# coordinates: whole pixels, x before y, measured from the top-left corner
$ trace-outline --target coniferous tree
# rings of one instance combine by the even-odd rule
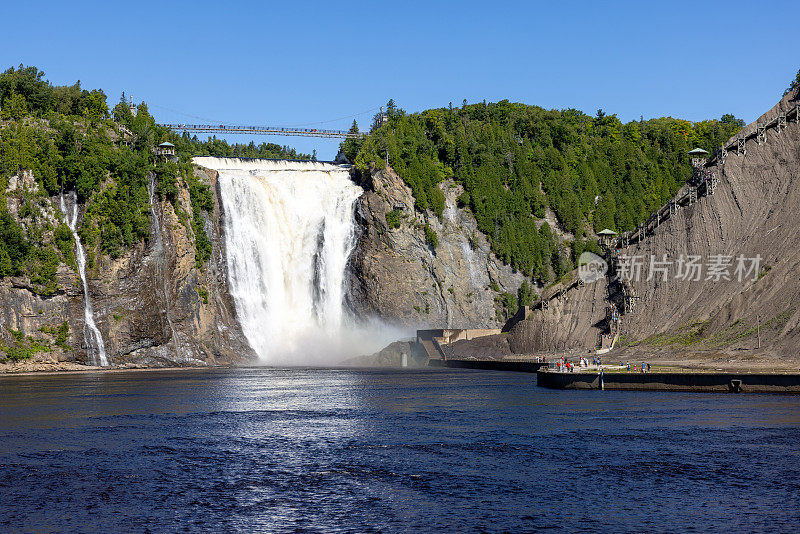
[[[480,231],[486,235],[495,254],[518,270],[543,282],[564,273],[571,262],[571,251],[560,249],[559,241],[544,224],[539,232],[530,228],[532,220],[542,219],[551,209],[568,238],[578,240],[604,228],[620,231],[630,230],[670,198],[691,175],[686,152],[697,145],[711,152],[737,131],[743,123],[734,117],[725,115],[724,120],[693,123],[671,118],[639,120],[627,124],[599,109],[593,118],[573,109],[558,111],[504,101],[469,105],[464,101],[461,109],[443,108],[407,115],[390,100],[389,123],[377,126],[364,138],[354,158],[347,157],[363,172],[384,168],[387,161],[412,190],[417,210],[430,210],[441,217],[444,206],[442,182],[450,178],[465,188],[457,203],[472,210]],[[354,146],[348,138],[341,147],[352,155]]]

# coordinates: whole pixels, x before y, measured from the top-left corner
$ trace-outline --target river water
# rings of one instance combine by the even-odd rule
[[[796,532],[800,519],[800,397],[786,396],[595,391],[554,391],[535,388],[535,378],[529,374],[439,369],[407,370],[255,369],[127,372],[0,378],[0,531],[152,531],[189,531],[456,532],[553,530],[575,532],[775,531]]]

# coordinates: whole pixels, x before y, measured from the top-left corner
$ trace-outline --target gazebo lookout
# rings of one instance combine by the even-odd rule
[[[698,147],[690,151],[689,154],[691,157],[691,163],[693,167],[697,168],[702,167],[706,164],[709,154],[710,153]]]
[[[606,247],[611,248],[614,243],[615,238],[618,234],[614,231],[606,228],[598,232],[599,240],[599,244]]]
[[[166,161],[173,161],[177,160],[175,146],[171,143],[167,142],[163,142],[156,147],[155,152],[156,156]]]

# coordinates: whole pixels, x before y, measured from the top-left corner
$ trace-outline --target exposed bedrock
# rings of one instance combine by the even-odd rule
[[[458,185],[448,181],[441,185],[446,198],[446,208],[441,221],[433,213],[420,214],[414,210],[414,198],[410,189],[391,169],[387,169],[375,173],[361,184],[366,189],[357,206],[358,242],[349,265],[350,306],[360,316],[376,316],[388,322],[408,327],[436,327],[473,328],[499,326],[505,321],[497,312],[495,298],[499,293],[491,288],[494,282],[497,289],[515,294],[524,277],[500,262],[491,252],[486,238],[478,231],[476,222],[470,213],[456,206],[456,198],[462,191]],[[437,235],[438,244],[435,248],[426,242],[424,227],[426,222]],[[385,216],[393,210],[399,212],[400,228],[390,228]]]
[[[800,126],[794,117],[798,96],[796,91],[785,97],[773,108],[743,130],[737,137],[753,134],[759,124],[769,123],[781,113],[789,113],[785,128],[768,127],[765,142],[750,136],[746,143],[746,155],[736,153],[736,137],[724,163],[711,168],[719,179],[714,195],[702,196],[695,204],[680,208],[641,242],[620,251],[625,257],[640,256],[643,262],[642,275],[631,283],[638,298],[633,312],[623,315],[621,352],[627,357],[640,353],[670,353],[680,358],[703,354],[727,361],[758,355],[768,358],[797,357],[800,340],[800,235],[797,224],[800,213]],[[537,312],[514,328],[510,336],[514,352],[556,351],[586,342],[586,349],[595,347],[589,327],[605,304],[603,292],[598,285],[568,292],[563,303],[544,312]],[[697,255],[704,266],[699,281],[678,278],[678,259]],[[668,276],[657,273],[648,281],[650,257],[662,262],[665,255],[670,266]],[[754,258],[761,257],[757,272],[744,273],[740,282],[736,269],[741,255],[746,270],[755,265]],[[728,261],[725,275],[716,278],[709,270],[709,264]]]
[[[151,237],[145,242],[140,242],[116,259],[97,254],[96,265],[87,269],[87,279],[95,320],[104,340],[110,365],[152,366],[199,365],[248,361],[253,356],[237,322],[234,308],[228,292],[220,222],[221,206],[215,193],[214,212],[205,218],[206,231],[214,244],[214,254],[201,269],[195,265],[195,242],[189,221],[184,217],[182,221],[171,203],[154,199],[151,214]],[[62,263],[58,271],[58,290],[51,296],[43,297],[25,280],[8,278],[0,285],[1,333],[4,340],[13,341],[13,330],[47,344],[46,350],[39,350],[34,357],[33,362],[67,362],[88,363],[83,296],[80,280],[74,271]],[[180,184],[177,204],[184,213],[192,212],[187,186]],[[51,198],[44,211],[53,217],[52,225],[58,224],[58,198]],[[216,173],[197,168],[198,176],[216,188]],[[67,338],[58,344],[56,331],[65,321],[68,326]]]

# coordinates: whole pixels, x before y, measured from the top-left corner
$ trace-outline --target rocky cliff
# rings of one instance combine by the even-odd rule
[[[750,137],[745,155],[732,152],[712,170],[720,180],[715,193],[679,209],[637,244],[620,251],[622,255],[671,260],[673,270],[680,257],[698,256],[705,265],[722,256],[730,262],[726,277],[709,281],[706,272],[697,280],[646,275],[632,282],[638,305],[623,316],[621,345],[616,351],[624,355],[661,352],[676,357],[703,354],[721,360],[746,360],[754,356],[773,359],[797,352],[800,339],[800,240],[795,223],[800,205],[800,127],[795,118],[779,128],[771,128],[760,142]],[[150,236],[114,258],[97,253],[86,275],[97,322],[112,365],[204,365],[252,361],[255,357],[242,333],[228,288],[220,196],[216,172],[195,167],[195,174],[215,192],[213,210],[203,214],[205,230],[213,244],[213,255],[198,267],[188,186],[179,180],[175,203],[151,198]],[[443,217],[415,211],[412,190],[389,168],[365,176],[353,174],[365,191],[356,205],[357,243],[347,267],[347,304],[355,316],[410,328],[474,328],[502,326],[508,319],[499,298],[503,292],[515,294],[525,278],[497,260],[469,211],[457,207],[461,186],[448,180],[439,185],[447,202]],[[87,364],[83,291],[75,265],[57,264],[54,289],[45,291],[33,278],[7,277],[0,279],[0,352],[32,357],[33,367],[43,362]],[[570,284],[574,277],[543,292],[549,305],[538,307],[501,336],[453,348],[469,355],[496,351],[498,356],[584,351],[595,348],[607,326],[606,311],[615,287],[609,278],[587,285]],[[5,194],[9,212],[30,236],[53,243],[54,228],[62,221],[58,198],[39,195],[33,175],[22,172],[10,179]],[[745,135],[782,113],[795,109],[798,99],[796,90],[743,131]],[[738,257],[761,259],[757,270],[740,282],[733,271]]]
[[[746,153],[730,152],[724,162],[711,168],[720,179],[715,193],[682,210],[657,229],[651,237],[624,252],[635,255],[676,258],[694,255],[701,257],[707,268],[699,281],[684,281],[673,276],[661,281],[633,281],[641,301],[627,319],[626,333],[630,343],[644,342],[650,346],[676,345],[692,351],[720,351],[734,355],[757,348],[761,336],[759,353],[769,356],[796,356],[800,336],[800,237],[796,223],[800,208],[800,126],[796,119],[788,121],[785,127],[768,129],[763,143],[751,136],[746,143]],[[759,124],[767,124],[779,114],[795,109],[798,101],[798,91],[793,91],[738,135],[750,136]],[[709,278],[708,264],[714,262],[717,255],[730,262],[726,276]],[[745,274],[740,281],[736,269],[741,255],[745,268],[755,267],[757,272]],[[758,265],[751,259],[759,257]]]
[[[204,213],[205,230],[213,244],[213,256],[200,267],[196,263],[195,237],[187,214],[192,212],[188,185],[179,180],[176,202],[160,201],[151,182],[150,236],[114,258],[93,250],[94,260],[87,269],[87,281],[95,319],[104,341],[109,362],[113,366],[159,366],[219,364],[251,361],[256,357],[242,333],[228,286],[222,207],[215,171],[195,166],[195,174],[214,191],[214,212]],[[389,168],[361,181],[365,190],[357,204],[357,244],[348,265],[348,306],[353,314],[366,322],[376,319],[405,328],[432,326],[483,327],[503,325],[507,318],[498,297],[505,291],[515,294],[524,278],[496,259],[470,213],[455,206],[461,188],[451,183],[441,184],[448,204],[442,221],[430,213],[416,214],[411,190]],[[0,285],[0,338],[5,348],[25,357],[18,363],[6,363],[4,368],[18,370],[91,363],[85,337],[84,296],[76,265],[58,264],[56,291],[46,294],[29,279],[6,277]],[[27,228],[31,236],[41,228],[50,233],[61,223],[60,197],[46,197],[37,192],[37,182],[29,172],[11,178],[6,196],[10,212],[23,226],[35,224],[20,214],[25,197],[39,197],[40,213],[36,228]],[[426,240],[425,225],[438,237],[435,246]],[[391,228],[386,214],[395,211],[399,219]]]
[[[643,264],[641,275],[633,277],[632,286],[637,298],[635,307],[622,316],[622,344],[615,351],[622,359],[644,355],[682,360],[707,360],[717,365],[796,364],[800,339],[800,237],[796,223],[800,207],[800,126],[794,116],[799,94],[795,90],[730,141],[734,147],[723,161],[709,168],[719,180],[715,192],[679,209],[638,243],[619,251],[623,257],[638,257]],[[582,343],[584,350],[594,348],[600,329],[591,330],[599,316],[588,308],[603,309],[609,300],[605,288],[587,286],[567,293],[562,303],[518,324],[510,335],[515,352],[555,352]],[[759,124],[774,123],[760,142],[754,135],[746,141],[746,154],[735,151],[737,137],[753,135]],[[679,262],[690,257],[698,257],[701,268],[699,275],[681,276]],[[668,262],[668,274],[649,273],[651,259]],[[789,119],[784,127],[777,127],[773,119],[788,112]],[[747,272],[738,273],[739,263]]]
[[[140,242],[116,259],[98,254],[94,267],[87,270],[87,281],[97,324],[103,336],[109,361],[113,365],[159,366],[217,364],[247,361],[254,357],[237,323],[234,307],[228,292],[221,219],[222,206],[216,193],[213,213],[205,214],[205,229],[214,244],[212,257],[202,266],[196,266],[194,234],[185,214],[191,212],[188,188],[181,182],[176,205],[151,197],[151,236],[147,241]],[[26,350],[34,358],[6,367],[37,368],[59,362],[87,364],[87,349],[84,338],[84,295],[75,269],[61,263],[58,269],[58,291],[44,297],[26,280],[6,277],[0,286],[1,336],[5,346],[17,350]],[[36,189],[36,183],[29,173],[11,178],[8,193],[9,212],[18,214],[15,190],[19,188]],[[50,226],[55,226],[62,216],[58,209],[59,197],[43,201],[42,211]],[[216,172],[197,168],[196,174],[216,191]]]
[[[419,213],[414,210],[414,198],[410,189],[389,167],[360,180],[365,191],[358,203],[357,216],[359,227],[358,241],[349,266],[350,306],[357,315],[363,317],[378,317],[387,322],[408,327],[437,327],[476,328],[502,325],[506,319],[497,303],[497,298],[503,290],[515,294],[524,278],[502,263],[492,254],[487,240],[477,229],[476,222],[469,212],[456,206],[456,199],[463,189],[448,180],[440,185],[446,197],[446,207],[442,221],[431,213]],[[425,235],[425,224],[435,232],[437,243],[434,247]],[[398,221],[393,229],[386,217],[393,212]]]

